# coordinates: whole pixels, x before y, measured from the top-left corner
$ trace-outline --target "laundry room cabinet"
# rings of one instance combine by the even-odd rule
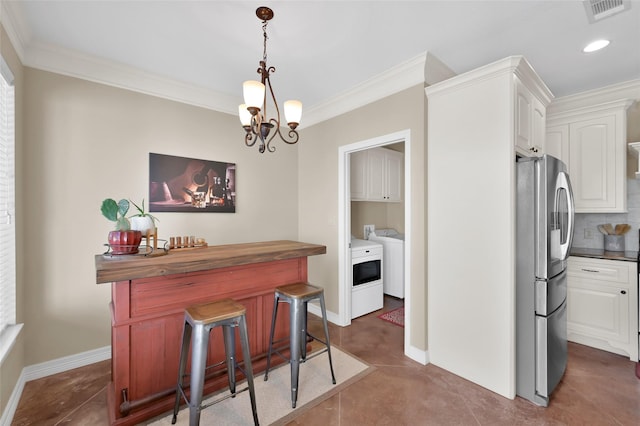
[[[356,152],[351,155],[351,200],[358,201],[402,202],[402,184],[404,157],[403,153],[384,148],[373,148],[367,150]]]
[[[627,153],[626,128],[627,124],[626,111],[633,102],[632,100],[621,100],[619,101],[590,105],[583,106],[567,110],[557,109],[547,117],[547,125],[546,152],[562,160],[568,167],[574,195],[576,213],[627,213],[626,192],[626,163]]]
[[[635,262],[577,257],[570,257],[568,265],[567,294],[567,334],[570,341],[627,356],[633,361],[638,361],[638,317],[637,266]]]

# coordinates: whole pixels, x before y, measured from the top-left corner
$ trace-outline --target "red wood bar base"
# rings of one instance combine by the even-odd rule
[[[112,375],[108,390],[108,404],[110,425],[132,425],[170,411],[173,407],[185,308],[194,304],[205,303],[227,297],[232,298],[245,306],[254,373],[265,370],[275,286],[307,280],[307,256],[326,253],[326,247],[288,241],[276,242],[215,246],[193,251],[193,263],[189,263],[190,255],[183,253],[174,257],[172,253],[162,257],[126,259],[121,257],[113,260],[101,255],[95,256],[99,281],[101,272],[115,277],[119,272],[114,264],[123,264],[123,270],[131,269],[129,262],[149,261],[143,267],[151,275],[129,279],[120,279],[112,283],[112,301],[110,305],[112,316]],[[214,364],[224,359],[224,348],[221,330],[213,329],[211,336],[207,365]],[[213,370],[205,385],[205,395],[227,386],[224,365]],[[288,315],[284,312],[277,317],[276,338],[288,336]],[[208,266],[206,251],[218,266],[201,270],[203,264]],[[161,271],[174,271],[178,267],[186,272],[165,274]],[[269,261],[266,251],[272,251],[273,260]],[[249,252],[255,254],[254,261],[245,254]],[[223,257],[229,260],[230,266],[224,266]],[[238,346],[237,355],[243,353]]]

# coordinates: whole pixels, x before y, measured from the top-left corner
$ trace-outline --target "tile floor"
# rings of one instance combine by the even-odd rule
[[[508,400],[433,365],[423,366],[403,356],[403,328],[377,318],[378,314],[399,306],[403,302],[386,297],[384,309],[356,319],[350,327],[330,326],[332,343],[376,367],[375,371],[292,421],[289,425],[572,425],[640,425],[640,381],[634,374],[635,364],[624,357],[570,343],[568,368],[547,409],[538,407],[520,398]],[[105,387],[110,375],[109,360],[27,383],[12,424],[17,426],[36,425],[107,425],[107,419]],[[322,323],[310,315],[310,329],[315,330]]]

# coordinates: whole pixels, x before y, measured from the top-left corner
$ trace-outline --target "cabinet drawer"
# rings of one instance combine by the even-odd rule
[[[632,270],[633,264],[630,262],[582,258],[570,257],[568,263],[568,267],[567,271],[569,276],[620,283],[629,285],[632,274]]]
[[[255,297],[272,294],[276,286],[286,284],[304,281],[304,276],[300,274],[299,267],[302,257],[284,260],[203,271],[132,280],[130,288],[130,318],[136,318],[148,315],[163,315],[169,312],[181,311],[191,304],[205,303],[227,297],[234,298],[251,296]]]

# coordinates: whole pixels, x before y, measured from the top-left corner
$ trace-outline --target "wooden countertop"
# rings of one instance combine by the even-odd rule
[[[96,275],[96,283],[104,283],[129,280],[133,279],[199,271],[255,263],[325,254],[326,246],[286,240],[211,246],[205,248],[169,251],[168,255],[158,256],[130,255],[107,255],[101,254],[95,255]]]

